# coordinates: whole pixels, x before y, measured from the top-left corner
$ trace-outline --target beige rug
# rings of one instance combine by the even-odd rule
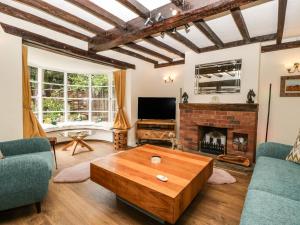
[[[92,161],[84,162],[68,168],[62,170],[59,174],[54,177],[53,182],[58,183],[78,183],[83,182],[89,179],[90,177],[90,163],[94,161],[96,161],[102,158],[102,157],[95,159]],[[226,171],[218,168],[214,168],[212,176],[209,178],[208,183],[213,184],[231,184],[236,182],[236,179],[230,174]]]

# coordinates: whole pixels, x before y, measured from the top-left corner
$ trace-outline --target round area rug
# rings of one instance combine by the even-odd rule
[[[208,182],[210,184],[231,184],[236,182],[236,178],[234,178],[231,174],[226,171],[222,169],[217,168],[213,168],[213,173],[209,179]]]

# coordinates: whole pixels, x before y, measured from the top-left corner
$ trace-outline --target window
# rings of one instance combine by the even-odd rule
[[[114,85],[112,77],[112,74],[89,74],[69,73],[39,68],[29,66],[32,98],[32,109],[41,123],[45,125],[54,125],[66,123],[73,123],[78,122],[83,123],[89,122],[95,124],[99,124],[105,122],[112,123],[114,118],[116,107],[114,92]]]

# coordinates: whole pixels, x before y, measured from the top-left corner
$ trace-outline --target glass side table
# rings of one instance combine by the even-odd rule
[[[73,150],[72,155],[75,155],[76,148],[77,148],[79,144],[81,147],[85,147],[86,148],[90,151],[94,151],[94,149],[87,143],[84,140],[86,137],[91,136],[95,134],[95,131],[91,130],[69,130],[71,131],[66,131],[60,132],[60,135],[64,137],[71,138],[72,140],[72,141],[65,145],[62,149],[62,150],[66,150],[70,147],[73,146]]]

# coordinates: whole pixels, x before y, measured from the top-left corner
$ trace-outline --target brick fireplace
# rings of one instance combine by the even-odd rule
[[[208,153],[217,155],[220,154],[228,154],[239,155],[247,157],[251,162],[255,161],[256,138],[257,134],[258,104],[180,104],[180,139],[184,149]]]

